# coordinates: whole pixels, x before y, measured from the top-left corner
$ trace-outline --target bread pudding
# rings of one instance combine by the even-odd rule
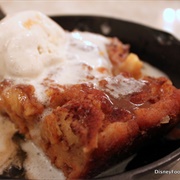
[[[119,39],[112,37],[108,37],[88,32],[81,32],[77,31],[69,32],[64,30],[49,18],[41,13],[32,11],[27,11],[2,19],[0,26],[0,52],[1,56],[0,63],[0,113],[4,116],[8,116],[15,125],[19,132],[24,135],[27,140],[32,140],[35,145],[41,149],[50,160],[53,165],[62,171],[67,179],[78,179],[91,178],[107,167],[111,160],[117,155],[123,158],[126,154],[130,153],[136,145],[145,141],[148,137],[152,137],[158,134],[163,134],[176,125],[180,119],[180,90],[174,87],[171,81],[166,77],[153,77],[153,75],[145,75],[142,71],[144,64],[136,54],[130,52],[130,46],[122,43]]]

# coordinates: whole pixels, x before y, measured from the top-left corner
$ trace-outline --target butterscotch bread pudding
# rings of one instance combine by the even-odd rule
[[[0,23],[0,112],[2,117],[9,117],[10,121],[14,124],[20,134],[24,135],[27,141],[31,140],[37,147],[41,149],[55,167],[62,171],[67,179],[79,179],[92,178],[101,171],[110,160],[118,154],[123,156],[131,151],[137,142],[144,141],[148,138],[157,134],[162,134],[176,125],[180,119],[180,90],[174,87],[171,81],[160,72],[157,77],[152,74],[146,74],[143,70],[146,65],[136,54],[130,52],[130,46],[122,43],[119,39],[112,37],[108,37],[88,32],[82,32],[76,31],[70,32],[66,31],[42,13],[33,11],[28,11],[5,17]]]

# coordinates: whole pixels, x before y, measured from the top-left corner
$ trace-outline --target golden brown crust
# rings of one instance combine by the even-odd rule
[[[114,75],[117,75],[122,72],[130,74],[133,77],[137,79],[141,77],[142,76],[141,71],[143,64],[137,55],[133,53],[129,53],[129,48],[131,47],[127,44],[123,44],[120,40],[116,38],[112,38],[111,41],[112,42],[108,45],[107,46],[107,51],[112,64],[113,64],[113,68],[112,71]]]
[[[36,98],[34,96],[34,87],[30,85],[13,85],[12,82],[4,81],[0,83],[0,111],[1,113],[5,113],[9,115],[11,120],[14,122],[19,129],[20,133],[25,134],[28,136],[28,131],[33,127],[37,120],[37,116],[42,113],[44,108],[42,104],[38,102]]]
[[[98,172],[99,168],[115,154],[119,153],[123,154],[124,150],[129,151],[138,137],[143,136],[148,136],[150,131],[157,128],[163,128],[164,125],[173,126],[178,122],[180,114],[180,90],[178,90],[171,85],[170,81],[164,78],[160,78],[156,79],[147,77],[143,80],[146,82],[141,91],[132,93],[117,99],[103,90],[97,89],[91,85],[83,84],[75,85],[64,87],[63,91],[55,87],[50,87],[46,92],[51,102],[45,107],[52,109],[49,114],[42,116],[41,120],[37,117],[43,113],[44,107],[34,96],[34,87],[27,85],[8,85],[8,88],[1,82],[0,100],[0,108],[2,112],[6,112],[11,118],[14,123],[18,126],[19,130],[40,145],[51,160],[58,168],[62,169],[65,174],[68,178],[82,178],[89,177]],[[40,139],[35,140],[29,135],[29,131],[38,127]]]
[[[174,125],[179,120],[180,106],[179,102],[180,91],[175,89],[171,84],[170,81],[164,78],[155,79],[151,78],[146,78],[146,85],[142,91],[129,95],[124,98],[130,102],[126,107],[120,103],[125,99],[118,99],[118,104],[113,97],[101,91],[85,85],[76,85],[67,89],[60,95],[62,104],[60,103],[61,108],[56,104],[58,108],[55,112],[58,111],[58,115],[54,113],[55,117],[61,117],[59,125],[62,123],[62,119],[67,119],[68,123],[68,132],[65,136],[66,141],[67,149],[75,144],[80,143],[77,149],[81,149],[81,153],[85,156],[83,162],[82,171],[75,175],[72,169],[72,159],[67,163],[72,172],[69,176],[71,178],[75,177],[77,178],[81,177],[82,178],[90,172],[98,167],[97,158],[99,163],[99,166],[104,164],[112,155],[122,151],[132,145],[135,139],[143,134],[143,136],[148,136],[150,131],[156,127],[161,128],[165,124]],[[70,141],[72,139],[67,137],[72,135],[74,142]],[[63,118],[61,116],[65,113],[67,115]],[[53,94],[57,94],[55,88]],[[163,119],[168,118],[166,123]],[[115,102],[117,106],[111,103]],[[76,161],[78,163],[79,156]],[[67,122],[65,122],[67,126]]]

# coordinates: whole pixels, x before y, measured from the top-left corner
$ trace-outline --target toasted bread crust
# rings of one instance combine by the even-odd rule
[[[123,154],[124,150],[130,151],[132,146],[138,137],[142,136],[146,137],[151,136],[151,130],[156,130],[157,132],[161,129],[173,126],[178,123],[180,114],[180,91],[175,88],[167,78],[156,78],[144,77],[145,85],[140,91],[116,98],[104,90],[95,88],[93,85],[83,84],[67,86],[60,89],[54,86],[47,89],[46,93],[50,100],[49,104],[45,106],[38,101],[34,95],[34,88],[29,85],[15,85],[5,82],[1,83],[0,96],[0,108],[1,112],[7,113],[11,118],[21,132],[34,141],[37,145],[42,147],[44,151],[58,168],[62,169],[66,177],[70,179],[83,178],[90,177],[98,172],[99,168],[115,154],[119,153]],[[51,109],[48,114],[43,115],[44,109]],[[35,135],[31,133],[35,128],[39,132]],[[120,82],[118,85],[121,86]]]

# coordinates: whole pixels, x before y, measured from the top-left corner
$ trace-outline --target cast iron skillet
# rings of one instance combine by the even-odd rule
[[[177,88],[180,88],[180,41],[170,34],[149,27],[134,23],[112,18],[107,17],[93,16],[56,16],[50,17],[54,20],[59,24],[65,29],[70,31],[75,30],[88,31],[102,34],[108,36],[113,37],[117,37],[125,43],[131,44],[131,51],[137,53],[141,59],[148,62],[163,71],[169,76],[173,83]],[[177,162],[180,157],[180,140],[169,140],[164,137],[159,137],[159,138],[150,142],[142,147],[136,154],[132,156],[128,159],[120,163],[114,167],[110,170],[96,177],[96,178],[105,180],[113,179],[111,180],[127,179],[148,179],[153,177],[158,178],[158,174],[155,174],[155,170],[163,170],[167,169]]]
[[[117,37],[125,43],[131,44],[131,51],[137,53],[141,59],[148,62],[158,68],[165,72],[170,78],[176,87],[180,89],[180,41],[178,40],[170,34],[157,30],[138,24],[117,19],[110,18],[106,17],[88,16],[53,16],[51,18],[61,25],[65,29],[71,31],[75,29],[83,31],[88,31],[102,34],[108,36]],[[180,157],[180,140],[169,140],[164,137],[160,137],[157,139],[147,143],[135,154],[131,156],[127,159],[122,162],[118,162],[116,166],[113,167],[109,170],[95,177],[96,179],[109,180],[117,180],[122,179],[131,180],[152,179],[153,177],[158,178],[158,175],[155,175],[155,170],[163,170],[167,169],[176,163]],[[0,179],[9,179],[9,177],[1,176],[0,175]],[[0,19],[5,15],[0,15]],[[11,180],[14,177],[10,177]],[[15,172],[16,174],[19,172]]]

